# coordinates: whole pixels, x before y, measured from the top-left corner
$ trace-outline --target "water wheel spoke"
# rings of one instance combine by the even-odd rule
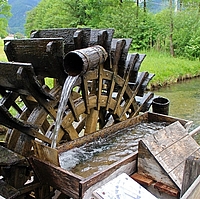
[[[85,127],[85,131],[84,135],[87,135],[91,133],[96,131],[97,129],[97,125],[98,121],[99,111],[93,108],[94,109],[91,109],[90,115],[87,116],[86,121]]]
[[[98,86],[97,101],[97,110],[99,110],[101,105],[101,97],[102,91],[103,77],[103,66],[102,63],[99,67],[99,73],[98,82]]]
[[[116,72],[113,72],[113,75],[109,89],[108,96],[107,104],[106,109],[107,110],[108,110],[111,102],[111,100],[115,86],[115,82]]]
[[[133,101],[134,101],[135,97],[137,94],[141,86],[145,79],[148,75],[148,73],[144,72],[143,74],[142,72],[136,83],[136,87],[132,94],[132,95],[129,100],[126,101],[124,107],[124,108],[120,117],[125,114],[128,110]],[[135,111],[138,109],[134,110]]]
[[[86,114],[82,114],[79,122],[77,126],[76,124],[76,130],[79,134],[84,128],[87,115]]]
[[[136,113],[133,113],[129,116],[134,117],[139,114],[139,113],[142,109],[145,104],[151,99],[153,98],[154,94],[152,92],[148,92],[143,98],[141,102],[140,103],[139,107],[138,108],[135,112]]]
[[[78,133],[72,124],[70,126],[66,127],[65,126],[65,130],[68,132],[70,139],[71,137],[71,140],[77,139],[79,137]]]
[[[69,101],[69,107],[71,110],[73,114],[75,121],[77,121],[78,123],[79,119],[79,116],[76,110],[74,102],[71,95],[70,94]]]
[[[88,86],[88,80],[86,75],[83,75],[82,80],[83,83],[82,88],[82,95],[84,99],[86,109],[86,113],[89,114],[90,112],[89,104],[88,93],[89,93]]]

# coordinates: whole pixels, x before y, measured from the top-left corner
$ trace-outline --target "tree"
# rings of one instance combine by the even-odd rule
[[[10,8],[11,8],[10,5],[9,5],[7,0],[0,0],[0,37],[4,37],[8,34],[7,31],[8,24],[8,20],[11,15]]]

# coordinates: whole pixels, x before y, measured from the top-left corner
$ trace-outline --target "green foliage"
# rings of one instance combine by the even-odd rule
[[[178,58],[174,58],[169,55],[165,53],[161,53],[153,50],[149,51],[141,52],[146,54],[146,58],[144,60],[140,69],[142,71],[147,71],[151,73],[155,74],[155,76],[151,81],[151,85],[156,85],[154,86],[160,85],[169,84],[177,82],[177,79],[181,79],[185,77],[193,77],[199,75],[200,75],[199,61],[192,61],[185,59]]]
[[[31,31],[36,29],[59,28],[80,27],[103,28],[115,28],[115,38],[133,38],[131,49],[135,51],[144,50],[153,48],[160,51],[166,52],[170,52],[170,35],[172,38],[175,55],[181,57],[187,57],[191,59],[195,58],[199,56],[199,32],[200,22],[199,18],[200,13],[197,6],[194,8],[191,6],[187,6],[182,10],[175,13],[172,8],[168,8],[156,14],[150,13],[141,8],[137,7],[134,1],[130,0],[117,1],[115,0],[41,0],[37,7],[28,12],[27,19],[25,26],[27,35],[29,35]],[[198,0],[188,0],[186,5],[199,5]]]
[[[0,61],[7,61],[7,60],[4,50],[4,43],[2,39],[0,39]]]
[[[10,10],[10,5],[9,5],[7,0],[0,0],[0,37],[5,37],[7,34],[8,20],[11,15]]]

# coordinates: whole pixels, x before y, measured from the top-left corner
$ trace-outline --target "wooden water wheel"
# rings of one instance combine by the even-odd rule
[[[50,146],[52,139],[52,133],[55,123],[56,116],[63,85],[68,74],[64,72],[65,62],[65,58],[69,52],[78,50],[82,53],[81,49],[90,48],[95,45],[99,45],[103,47],[108,55],[107,59],[81,74],[75,84],[68,101],[62,120],[61,126],[58,134],[57,145],[65,141],[73,140],[91,133],[116,123],[138,115],[142,111],[149,110],[150,102],[154,94],[145,92],[147,85],[153,76],[147,72],[138,72],[145,55],[137,54],[129,54],[128,51],[131,43],[131,39],[113,39],[113,29],[101,30],[79,29],[55,29],[51,30],[42,30],[31,33],[32,38],[24,40],[9,40],[5,41],[5,50],[9,63],[0,63],[1,78],[0,83],[1,103],[0,112],[1,116],[0,123],[9,128],[3,146],[14,153],[18,153],[20,157],[28,157],[33,153],[32,140],[39,140],[45,144]],[[1,169],[6,183],[19,190],[24,188],[25,183],[31,175],[31,169],[25,158],[26,164],[23,165],[23,170],[17,165],[17,169],[27,174],[21,174],[24,178],[19,182],[18,174],[13,174],[12,179],[4,174],[7,170],[0,164]],[[30,188],[22,193],[27,193],[39,186],[38,181],[34,182]],[[49,87],[45,81],[47,77],[52,79],[53,86]],[[16,112],[15,116],[10,113],[11,106]],[[25,194],[18,194],[18,197],[25,198]],[[41,198],[46,194],[40,190]]]

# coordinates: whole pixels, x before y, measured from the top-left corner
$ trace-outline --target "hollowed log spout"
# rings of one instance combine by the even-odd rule
[[[97,45],[95,46],[86,48],[72,51],[67,54],[64,59],[64,69],[67,74],[71,76],[75,76],[83,74],[87,71],[90,70],[97,68],[100,64],[103,64],[106,60],[108,56],[107,52],[106,51],[102,46]]]

